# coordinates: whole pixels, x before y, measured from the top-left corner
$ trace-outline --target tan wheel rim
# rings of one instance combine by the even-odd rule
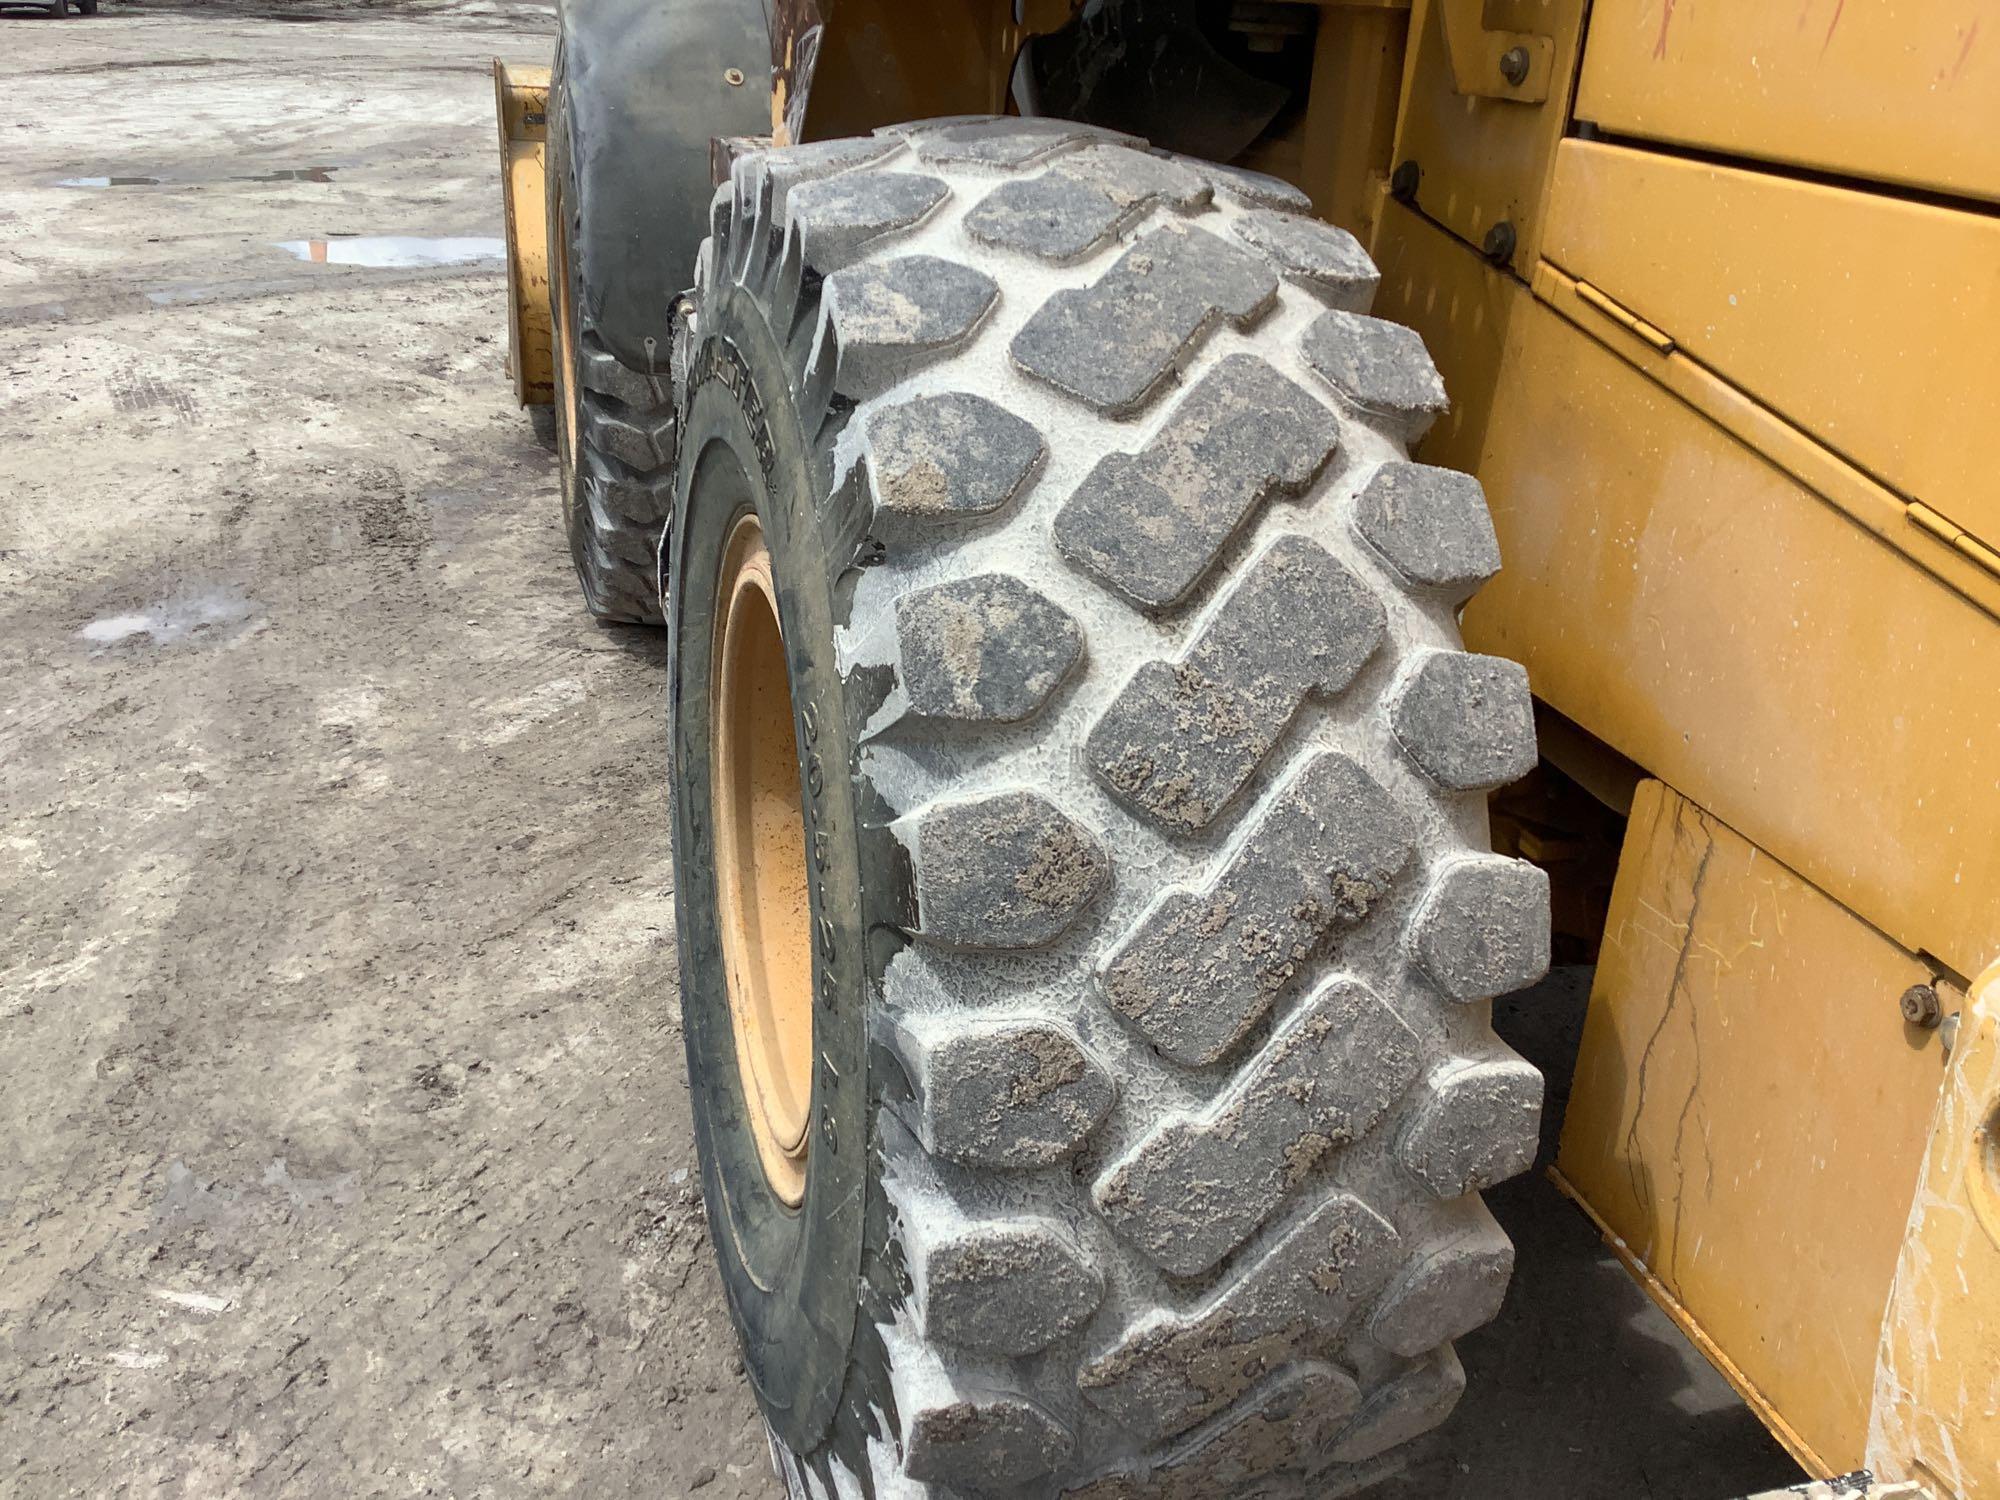
[[[550,226],[553,263],[551,269],[553,295],[551,301],[562,379],[560,383],[562,440],[564,455],[573,468],[577,465],[578,404],[580,400],[570,297],[569,237],[566,203],[558,185],[555,204],[555,222]]]
[[[719,596],[723,613],[711,682],[714,753],[712,771],[719,920],[735,1047],[750,1126],[770,1188],[785,1203],[796,1208],[804,1197],[812,1085],[812,978],[807,868],[791,697],[768,548],[754,514],[737,523],[725,547]]]

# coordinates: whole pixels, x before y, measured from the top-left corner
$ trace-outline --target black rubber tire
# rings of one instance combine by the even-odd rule
[[[560,439],[558,417],[554,404],[532,404],[526,408],[529,418],[532,435],[536,444],[552,454],[558,452]]]
[[[1379,1478],[1398,1444],[1447,1416],[1464,1383],[1449,1342],[1498,1310],[1513,1252],[1476,1194],[1532,1161],[1542,1079],[1492,1035],[1489,1000],[1547,968],[1547,880],[1488,851],[1484,792],[1534,764],[1530,697],[1518,665],[1461,651],[1456,611],[1499,558],[1476,482],[1404,459],[1444,399],[1419,339],[1360,313],[1377,278],[1353,239],[1304,217],[1294,189],[1053,121],[955,120],[748,157],[718,195],[699,268],[668,587],[679,940],[685,1032],[711,1235],[782,1476],[793,1495],[1340,1495]],[[813,861],[815,1125],[803,1208],[789,1214],[765,1185],[744,1125],[717,928],[708,695],[722,538],[753,507],[771,543]]]
[[[559,253],[551,261],[551,321],[555,371],[554,428],[566,536],[586,605],[597,619],[620,623],[661,624],[658,550],[671,507],[676,421],[674,387],[670,371],[671,313],[664,309],[660,328],[637,331],[630,344],[659,351],[653,368],[633,369],[611,353],[586,311],[594,302],[578,282],[579,256]],[[550,87],[547,217],[552,246],[559,236],[572,247],[581,228],[563,60],[559,47]],[[573,329],[574,369],[564,359],[564,327]],[[575,391],[575,432],[565,416]]]
[[[78,15],[86,17],[94,16],[99,13],[99,0],[71,0]]]

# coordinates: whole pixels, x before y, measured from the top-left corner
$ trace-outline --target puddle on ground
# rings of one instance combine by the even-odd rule
[[[253,606],[248,599],[229,591],[215,590],[186,600],[159,604],[146,611],[104,617],[85,624],[77,634],[94,645],[113,645],[144,634],[154,646],[172,644],[200,632],[243,622],[252,614]]]
[[[381,268],[443,266],[502,260],[505,254],[505,241],[496,237],[427,237],[357,235],[319,239],[276,242],[276,246],[302,261]]]
[[[331,183],[336,167],[313,167],[298,169],[283,169],[254,174],[196,174],[153,176],[139,175],[117,176],[84,176],[59,179],[56,185],[61,187],[96,189],[120,187],[227,182],[265,183],[288,182]]]

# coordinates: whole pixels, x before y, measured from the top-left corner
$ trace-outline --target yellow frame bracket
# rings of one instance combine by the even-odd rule
[[[1555,48],[1553,38],[1529,33],[1487,29],[1484,18],[1485,0],[1436,0],[1454,91],[1460,95],[1538,105],[1549,98]]]
[[[549,404],[554,398],[548,243],[544,193],[549,67],[510,65],[497,58],[492,63],[502,165],[501,178],[508,267],[508,364],[518,402],[523,406]]]

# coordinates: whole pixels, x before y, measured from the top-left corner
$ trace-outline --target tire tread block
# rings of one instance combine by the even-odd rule
[[[938,1234],[927,1217],[904,1220],[904,1243],[926,1335],[953,1345],[1014,1358],[1031,1354],[1072,1333],[1094,1313],[1104,1294],[1104,1278],[1065,1229],[1051,1219],[1019,1215],[963,1222]]]
[[[757,159],[763,163],[774,183],[787,187],[829,177],[878,162],[898,150],[898,142],[892,137],[843,138],[771,148],[759,152]]]
[[[1329,1334],[1343,1326],[1353,1310],[1382,1284],[1393,1268],[1398,1237],[1390,1224],[1355,1195],[1339,1192],[1326,1200],[1211,1299],[1184,1314],[1164,1313],[1144,1321],[1083,1367],[1078,1380],[1087,1399],[1147,1443],[1175,1435],[1229,1406],[1295,1358],[1295,1349],[1308,1334]],[[1357,1402],[1354,1382],[1342,1372],[1347,1410]]]
[[[651,375],[627,365],[607,349],[596,346],[593,341],[578,349],[578,379],[582,390],[610,398],[635,412],[649,412],[656,417],[663,414],[672,417],[674,394],[666,371]]]
[[[593,533],[585,542],[594,560],[629,573],[634,583],[641,586],[654,572],[663,520],[652,522],[637,520],[615,509],[606,502],[605,487],[586,474],[581,481]]]
[[[1007,181],[988,194],[963,220],[967,233],[981,242],[1054,262],[1074,261],[1107,240],[1127,213],[1103,189],[1053,170],[1032,179]]]
[[[825,314],[838,346],[838,369],[835,386],[838,393],[858,400],[963,342],[997,300],[998,290],[992,279],[977,269],[931,255],[908,255],[882,262],[867,262],[834,272],[824,281]]]
[[[1235,201],[1248,206],[1276,209],[1297,214],[1310,214],[1313,208],[1310,197],[1301,189],[1277,177],[1247,169],[1185,157],[1175,157],[1200,172],[1218,192]]]
[[[1307,361],[1346,403],[1368,418],[1386,425],[1406,442],[1416,442],[1448,405],[1443,384],[1420,336],[1402,325],[1333,308],[1320,316],[1304,333],[1301,348]]]
[[[1046,117],[1018,116],[972,117],[924,121],[915,125],[886,127],[905,139],[920,159],[933,164],[968,164],[1000,168],[1018,168],[1040,162],[1098,140],[1129,141],[1133,138],[1097,127]]]
[[[1539,1071],[1523,1059],[1511,1056],[1488,1059],[1452,1059],[1434,1068],[1425,1082],[1423,1103],[1402,1130],[1396,1153],[1406,1169],[1441,1199],[1458,1199],[1525,1172],[1535,1160],[1545,1083]]]
[[[1451,859],[1437,874],[1412,923],[1412,950],[1419,967],[1447,997],[1462,1004],[1495,997],[1536,983],[1547,973],[1551,960],[1550,885],[1547,873],[1526,861],[1476,853]]]
[[[1352,313],[1367,313],[1379,285],[1381,274],[1358,240],[1344,229],[1304,215],[1259,208],[1234,221],[1232,228],[1237,237],[1268,259],[1289,278],[1317,294],[1331,306]]]
[[[895,605],[900,680],[916,715],[962,722],[1012,723],[1034,716],[1082,658],[1083,636],[1075,621],[1057,605],[1010,574],[984,574],[940,584],[902,596]]]
[[[1511,660],[1460,651],[1429,650],[1404,672],[1391,692],[1389,709],[1392,729],[1398,743],[1431,780],[1449,791],[1484,791],[1510,783],[1533,769],[1537,757],[1532,701],[1526,668]]]
[[[1109,884],[1110,863],[1096,839],[1040,795],[1021,788],[974,800],[932,804],[915,815],[913,839],[918,899],[918,931],[926,940],[956,947],[1019,949],[1046,946],[1079,920]]]
[[[1060,158],[1051,170],[1102,190],[1123,211],[1158,203],[1185,214],[1208,205],[1212,194],[1207,180],[1190,166],[1160,154],[1113,142],[1089,144]]]
[[[940,1362],[935,1351],[914,1341],[905,1330],[891,1324],[882,1331],[902,1434],[904,1472],[915,1482],[980,1490],[1030,1483],[1054,1470],[1073,1450],[1074,1438],[1066,1427],[1031,1397],[959,1379]]]
[[[874,411],[866,426],[865,449],[877,516],[908,523],[983,519],[1005,508],[1017,497],[1046,452],[1042,436],[1032,425],[981,397],[957,391],[912,399]]]
[[[1379,467],[1358,499],[1355,518],[1357,532],[1412,586],[1448,591],[1454,602],[1461,602],[1500,569],[1498,542],[1479,481],[1471,475],[1421,464],[1392,462]]]
[[[887,172],[827,176],[791,187],[786,200],[786,213],[799,236],[804,262],[824,274],[849,265],[875,241],[915,226],[950,195],[942,179],[913,173]]]
[[[1066,1025],[1040,1017],[994,1017],[948,1013],[911,1017],[898,1027],[898,1044],[915,1093],[917,1135],[931,1154],[964,1163],[1013,1170],[1047,1166],[1074,1153],[1109,1113],[1118,1092],[1109,1075]]]
[[[1222,875],[1201,893],[1178,887],[1152,908],[1110,954],[1100,974],[1106,999],[1173,1061],[1192,1066],[1212,1062],[1230,1049],[1264,1014],[1336,926],[1360,921],[1385,893],[1410,856],[1415,830],[1409,818],[1361,767],[1339,751],[1318,752],[1279,792],[1261,822]]]
[[[1154,611],[1174,607],[1212,570],[1224,545],[1255,508],[1275,493],[1296,494],[1312,482],[1336,451],[1336,424],[1328,411],[1293,382],[1256,355],[1232,354],[1216,364],[1177,405],[1153,439],[1139,453],[1108,453],[1090,472],[1057,512],[1053,531],[1059,548],[1074,564],[1129,600]]]
[[[1269,308],[1276,294],[1277,274],[1259,258],[1200,229],[1170,223],[1145,234],[1091,287],[1054,292],[1013,337],[1012,357],[1023,370],[1097,410],[1115,416],[1127,415],[1144,403],[1203,331],[1225,318],[1242,325]]]
[[[1196,1275],[1208,1269],[1246,1239],[1330,1152],[1365,1135],[1422,1070],[1418,1039],[1394,1008],[1360,981],[1344,977],[1329,980],[1276,1033],[1205,1110],[1167,1119],[1101,1176],[1093,1193],[1100,1211],[1112,1226],[1174,1275]]]
[[[1454,1351],[1447,1344],[1397,1376],[1374,1388],[1344,1432],[1336,1439],[1329,1456],[1337,1462],[1351,1464],[1366,1462],[1442,1423],[1455,1408],[1465,1389],[1465,1373]]]
[[[1066,1493],[1066,1500],[1208,1500],[1254,1492],[1256,1483],[1281,1473],[1306,1474],[1313,1469],[1356,1406],[1356,1389],[1350,1377],[1338,1367],[1315,1361],[1293,1365],[1250,1396],[1141,1466],[1117,1470]]]
[[[1179,662],[1149,661],[1140,667],[1088,735],[1085,753],[1096,772],[1121,799],[1171,829],[1191,833],[1207,826],[1249,781],[1310,693],[1335,694],[1348,685],[1383,639],[1387,615],[1375,595],[1316,541],[1292,534],[1278,538],[1252,563]]]
[[[1484,1325],[1499,1313],[1515,1260],[1513,1245],[1478,1198],[1467,1198],[1461,1202],[1456,1220],[1432,1234],[1382,1298],[1370,1322],[1370,1334],[1377,1343],[1397,1355],[1412,1359]]]
[[[1037,177],[1007,181],[988,194],[965,218],[966,231],[979,241],[1058,263],[1074,261],[1102,248],[1125,223],[1157,203],[1184,213],[1207,203],[1211,190],[1199,175],[1175,162],[1117,144],[1099,143],[1066,153]]]
[[[585,396],[584,422],[586,443],[596,451],[608,455],[635,471],[648,472],[666,468],[673,460],[676,417],[671,409],[663,411],[605,410]]]
[[[656,529],[664,524],[671,511],[674,478],[670,471],[640,474],[603,462],[600,453],[586,453],[581,476],[586,492],[606,520],[633,527]]]

